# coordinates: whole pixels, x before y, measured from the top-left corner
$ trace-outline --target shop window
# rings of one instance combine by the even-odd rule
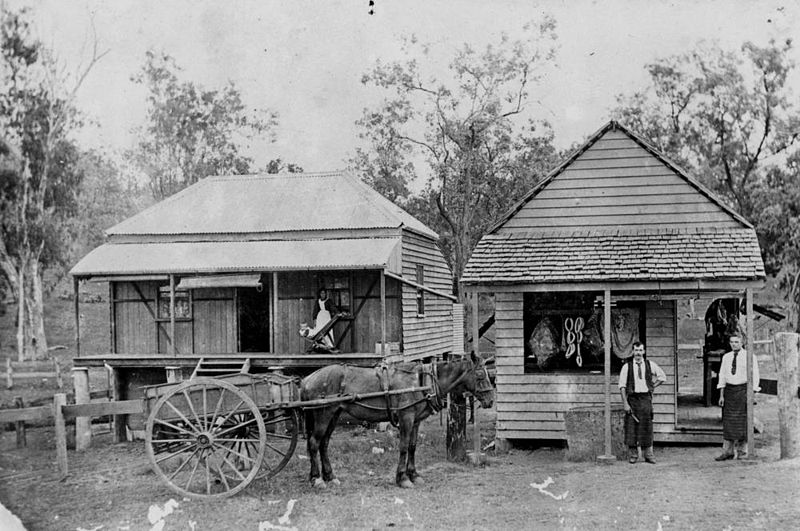
[[[188,320],[192,319],[191,302],[190,292],[182,290],[175,290],[175,320]],[[157,315],[159,320],[171,320],[170,303],[170,290],[169,286],[160,286],[158,293],[158,311]]]
[[[321,274],[318,278],[318,288],[325,288],[330,299],[339,311],[349,313],[351,310],[350,287],[350,272],[342,273],[329,273]]]
[[[567,292],[563,293],[526,293],[523,300],[524,368],[526,373],[553,372],[603,372],[605,351],[603,330],[604,324],[602,295],[591,292],[583,293]],[[612,358],[611,372],[619,372],[624,360],[632,355],[632,343],[645,338],[645,319],[644,304],[639,302],[616,302],[612,308]]]

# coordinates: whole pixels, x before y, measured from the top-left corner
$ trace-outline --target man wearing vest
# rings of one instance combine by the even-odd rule
[[[648,360],[644,360],[645,348],[641,342],[637,341],[633,343],[633,360],[624,364],[621,370],[619,380],[619,386],[623,404],[626,413],[625,422],[625,441],[629,448],[629,463],[637,463],[640,448],[647,463],[655,464],[653,449],[653,419],[652,396],[653,390],[666,381],[666,376],[663,370],[655,363]]]
[[[718,384],[720,391],[719,406],[723,408],[722,414],[723,426],[723,447],[722,454],[714,459],[718,461],[746,458],[748,453],[747,439],[747,352],[742,347],[741,337],[733,335],[729,339],[732,350],[724,355],[721,362]],[[752,362],[753,385],[754,393],[759,391],[760,376],[757,361],[754,355]]]

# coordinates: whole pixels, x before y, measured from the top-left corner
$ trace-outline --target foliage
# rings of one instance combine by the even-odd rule
[[[232,83],[219,90],[207,90],[196,83],[179,80],[180,69],[169,55],[147,51],[144,67],[132,80],[148,89],[147,126],[137,131],[139,138],[137,146],[127,157],[147,175],[153,196],[157,199],[162,199],[207,176],[250,173],[252,159],[241,153],[243,141],[262,136],[272,139],[272,132],[277,123],[277,113],[265,111],[248,111],[236,86]]]
[[[75,194],[75,201],[78,207],[78,214],[71,219],[68,227],[70,232],[70,256],[72,262],[76,261],[88,252],[103,243],[105,237],[104,230],[143,209],[148,203],[149,192],[133,178],[125,174],[124,169],[108,155],[95,149],[82,153],[77,164],[84,178]]]
[[[659,60],[647,66],[652,84],[648,89],[629,96],[619,96],[614,116],[655,143],[657,147],[688,169],[725,201],[754,223],[762,247],[767,273],[778,275],[787,294],[794,304],[793,313],[800,314],[799,260],[800,256],[800,233],[798,215],[800,180],[798,173],[800,154],[797,148],[800,135],[800,117],[786,82],[796,66],[790,58],[792,43],[788,40],[782,43],[770,42],[765,48],[746,41],[738,53],[726,52],[715,46],[704,45],[691,52]]]
[[[304,169],[299,165],[295,163],[284,162],[281,158],[269,160],[264,169],[264,172],[268,174],[289,173],[303,173]]]
[[[794,330],[800,333],[800,151],[796,151],[787,158],[785,166],[774,166],[767,171],[765,177],[750,189],[754,202],[756,226],[763,247],[769,250],[765,257],[765,267],[771,271],[777,271],[779,284],[791,304],[792,319]]]
[[[407,43],[405,60],[377,65],[361,79],[363,83],[374,86],[389,94],[379,107],[365,110],[360,122],[361,138],[369,141],[369,147],[358,151],[351,163],[378,190],[428,223],[441,234],[443,247],[455,277],[459,278],[475,244],[482,234],[521,194],[530,189],[553,159],[552,135],[547,124],[529,121],[527,130],[519,131],[516,121],[524,117],[530,88],[539,78],[543,68],[554,58],[555,23],[546,17],[540,24],[525,25],[526,37],[513,41],[503,34],[498,43],[478,51],[467,45],[457,50],[448,67],[449,77],[440,79],[423,73],[423,68],[435,62],[428,47],[411,40]],[[414,197],[409,192],[409,184],[414,176],[414,157],[424,157],[430,174],[425,189]]]
[[[13,288],[18,302],[18,321],[17,342],[19,359],[44,356],[48,350],[43,320],[42,280],[44,268],[66,264],[68,235],[65,222],[78,211],[74,192],[83,178],[78,163],[80,152],[68,134],[81,124],[73,104],[76,92],[100,56],[95,45],[87,66],[70,81],[63,73],[50,53],[33,35],[26,11],[13,12],[0,7],[0,52],[2,59],[0,77],[0,187],[0,228],[2,235],[0,242],[0,269],[7,284]]]
[[[773,42],[763,48],[747,41],[738,53],[726,52],[715,46],[704,45],[691,52],[662,59],[646,66],[652,83],[647,89],[628,96],[617,96],[618,106],[611,114],[652,141],[656,147],[690,169],[708,186],[748,219],[753,213],[753,204],[747,188],[760,178],[764,163],[777,155],[785,153],[795,142],[800,134],[800,117],[792,105],[786,81],[794,65],[790,59],[791,41],[780,44]]]

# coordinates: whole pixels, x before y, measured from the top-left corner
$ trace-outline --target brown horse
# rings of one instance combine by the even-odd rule
[[[415,451],[420,422],[442,408],[447,394],[469,392],[476,396],[485,408],[491,407],[493,390],[483,360],[473,354],[470,359],[436,363],[429,365],[407,363],[371,368],[361,368],[343,365],[331,365],[314,372],[303,380],[301,387],[301,401],[307,401],[352,396],[352,399],[310,407],[304,406],[308,456],[311,463],[310,480],[314,486],[325,487],[327,482],[339,484],[333,473],[328,454],[328,445],[340,414],[344,411],[358,419],[370,422],[390,421],[399,428],[400,453],[396,476],[396,483],[405,489],[423,481],[415,468]],[[411,388],[419,389],[411,392],[392,392]],[[322,476],[317,460],[320,456]],[[422,386],[429,389],[419,390]]]

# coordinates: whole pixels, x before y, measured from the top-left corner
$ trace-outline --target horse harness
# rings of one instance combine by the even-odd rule
[[[412,407],[426,400],[434,412],[440,411],[443,407],[443,402],[440,396],[441,390],[438,379],[436,362],[428,365],[418,365],[410,370],[401,368],[395,365],[382,364],[375,368],[381,389],[385,395],[385,406],[389,422],[396,428],[399,423],[399,411]],[[429,392],[422,397],[412,402],[401,405],[392,403],[392,398],[389,372],[390,368],[394,370],[409,373],[417,373],[420,387],[428,387]],[[358,404],[362,407],[371,408],[364,404]]]

